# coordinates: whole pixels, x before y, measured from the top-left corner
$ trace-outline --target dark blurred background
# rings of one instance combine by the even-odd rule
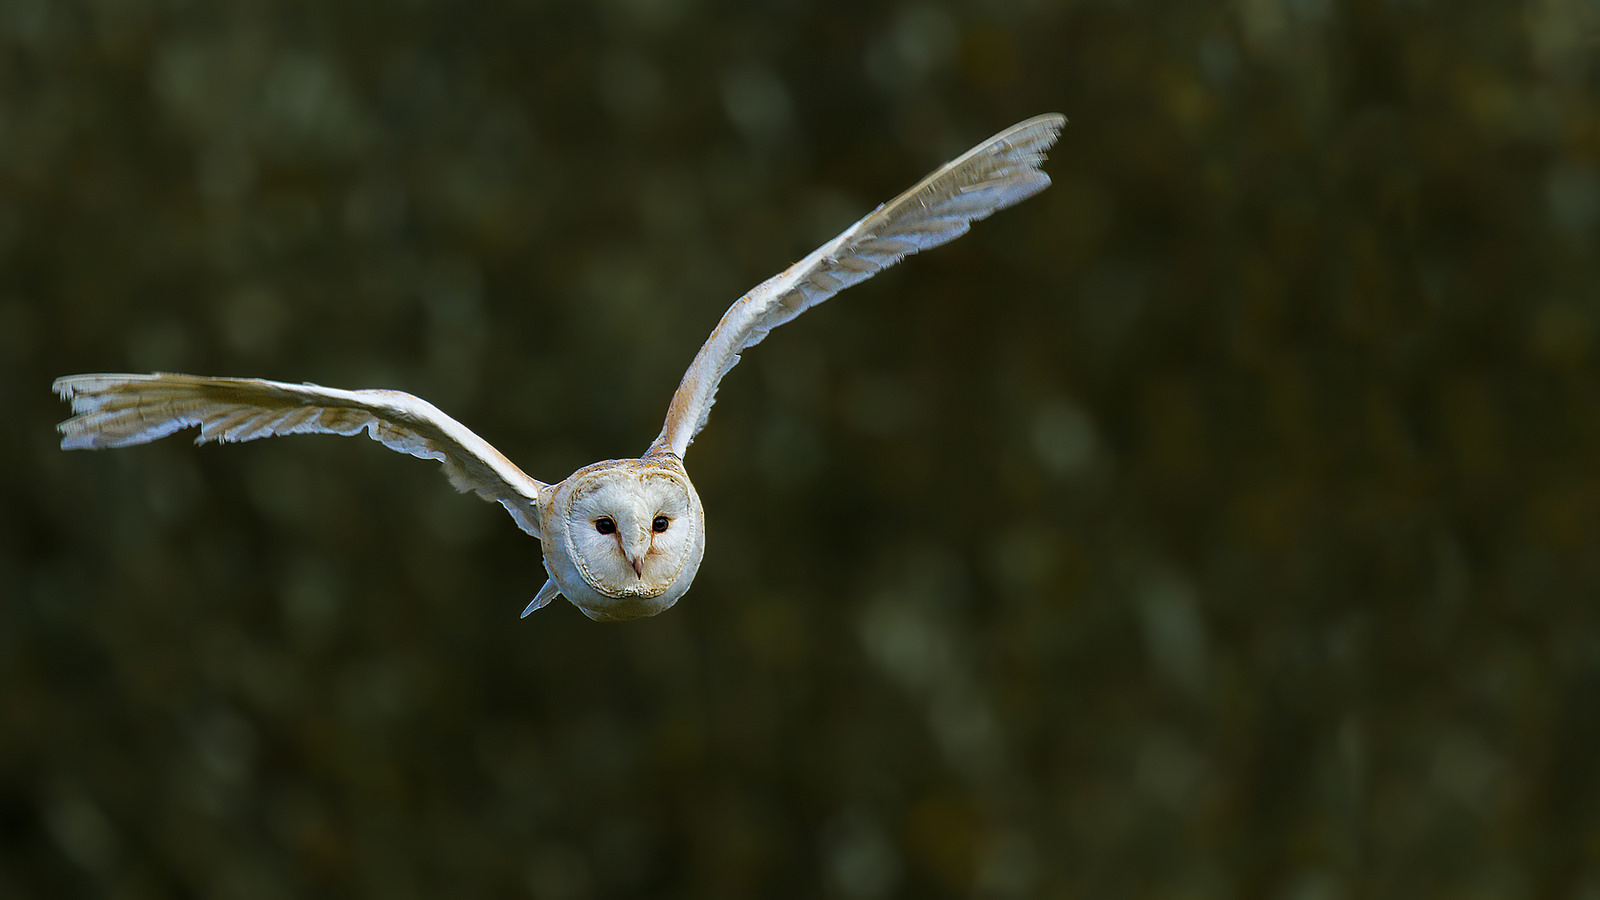
[[[0,504],[0,897],[1271,897],[1275,898],[1600,896],[1600,386],[1596,364],[1600,295],[1600,7],[1584,0],[899,3],[355,3],[6,0],[0,7]],[[197,449],[181,438],[102,455],[57,450],[51,379],[70,372],[170,370],[409,390],[438,403],[542,480],[646,448],[684,367],[730,301],[953,155],[1016,120],[1050,110],[1069,115],[1044,194],[802,316],[746,357],[686,461],[709,511],[709,553],[687,600],[657,619],[598,626],[565,603],[516,619],[543,579],[538,548],[499,508],[453,492],[434,467],[357,439],[301,438]]]

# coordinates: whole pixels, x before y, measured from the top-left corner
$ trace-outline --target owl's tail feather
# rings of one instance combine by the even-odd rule
[[[534,598],[521,614],[520,618],[524,618],[533,612],[547,605],[561,595],[559,586],[554,579],[550,578],[544,584]]]

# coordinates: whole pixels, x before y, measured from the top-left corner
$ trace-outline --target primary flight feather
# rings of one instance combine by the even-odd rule
[[[705,424],[719,383],[746,350],[760,342],[774,328],[909,255],[964,235],[971,223],[1038,193],[1051,183],[1040,167],[1066,119],[1049,113],[1015,124],[945,165],[732,304],[694,359],[671,400],[662,432],[641,458],[597,462],[552,485],[531,478],[483,439],[429,403],[408,393],[385,390],[345,390],[256,379],[164,374],[100,374],[57,378],[53,389],[71,404],[74,415],[59,425],[63,449],[99,449],[144,443],[198,425],[198,443],[306,433],[353,435],[363,431],[393,450],[441,462],[453,486],[501,504],[523,530],[543,541],[547,581],[523,616],[563,594],[592,619],[613,620],[653,615],[671,606],[690,586],[704,553],[704,510],[681,462],[691,441]]]

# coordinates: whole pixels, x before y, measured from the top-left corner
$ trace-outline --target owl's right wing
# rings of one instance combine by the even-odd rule
[[[454,487],[500,503],[526,533],[541,538],[536,501],[546,485],[526,475],[489,443],[429,403],[407,393],[388,390],[341,390],[309,384],[296,385],[259,379],[209,377],[173,374],[96,374],[61,377],[52,385],[57,394],[71,403],[74,416],[59,424],[63,449],[97,449],[127,446],[153,441],[187,427],[201,427],[195,443],[245,441],[268,436],[311,433],[354,435],[364,430],[387,447],[419,458],[439,460]]]
[[[940,245],[965,234],[971,223],[1038,193],[1051,183],[1040,167],[1066,120],[1060,114],[1046,114],[1012,125],[937,170],[907,191],[879,207],[827,243],[736,301],[727,311],[690,366],[672,400],[663,429],[647,454],[673,453],[681,458],[695,435],[704,427],[719,383],[746,350],[761,342],[770,330],[913,253]]]

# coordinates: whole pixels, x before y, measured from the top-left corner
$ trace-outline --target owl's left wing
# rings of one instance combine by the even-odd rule
[[[692,440],[706,422],[719,382],[739,360],[739,354],[762,341],[770,330],[913,253],[943,244],[965,233],[972,222],[1036,194],[1051,183],[1040,167],[1066,120],[1059,114],[1044,114],[1013,125],[945,165],[896,198],[880,206],[832,240],[742,297],[729,308],[690,366],[673,397],[663,430],[646,455],[671,452],[681,458]]]
[[[391,449],[420,458],[440,461],[454,487],[500,503],[527,534],[542,538],[536,503],[546,485],[526,475],[488,442],[428,402],[410,394],[389,390],[346,390],[257,379],[164,374],[96,374],[57,378],[53,390],[71,403],[74,416],[59,424],[63,449],[103,449],[147,443],[193,425],[201,428],[195,442],[237,442],[272,436],[313,433],[353,436],[363,432]]]

